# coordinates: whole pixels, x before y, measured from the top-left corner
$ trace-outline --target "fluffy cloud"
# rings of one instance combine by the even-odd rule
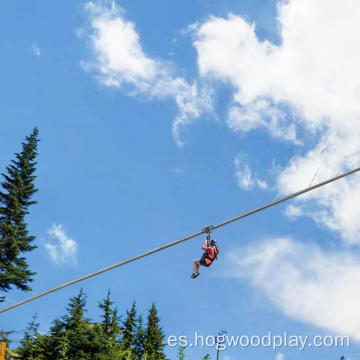
[[[52,260],[59,265],[69,263],[76,264],[77,260],[77,252],[78,246],[75,240],[71,239],[66,233],[64,229],[63,225],[59,224],[60,225],[53,224],[47,232],[51,239],[49,242],[45,243],[45,247]]]
[[[179,129],[204,113],[212,110],[212,94],[209,88],[205,86],[201,86],[196,82],[190,83],[183,78],[174,76],[170,63],[149,57],[142,48],[135,24],[125,19],[121,10],[114,5],[110,8],[103,6],[99,3],[90,2],[86,4],[86,9],[90,19],[90,44],[95,59],[91,62],[84,63],[84,68],[95,73],[99,81],[106,86],[118,88],[128,88],[128,95],[145,95],[146,97],[159,99],[170,98],[174,99],[179,109],[179,114],[173,121],[172,130],[176,143],[180,146],[184,144],[180,137]]]
[[[303,155],[294,157],[279,175],[279,190],[281,194],[293,192],[307,186],[317,170],[319,182],[360,164],[360,148],[357,143],[360,136],[360,74],[357,67],[360,62],[360,44],[358,40],[360,3],[355,0],[340,2],[336,0],[289,0],[278,2],[278,14],[280,45],[257,39],[255,24],[249,24],[240,16],[231,15],[227,18],[213,17],[196,29],[194,44],[198,54],[198,65],[201,76],[215,78],[231,84],[234,89],[233,103],[229,111],[228,124],[231,129],[238,132],[245,132],[256,129],[264,129],[275,137],[299,144],[303,139],[298,139],[297,130],[300,126],[305,140],[309,134],[318,139],[313,149],[304,149]],[[313,192],[297,200],[302,206],[303,214],[313,217],[317,223],[337,232],[349,243],[360,243],[360,208],[354,206],[360,199],[360,177],[354,176],[346,180]]]
[[[291,204],[287,206],[285,211],[285,215],[291,218],[296,218],[303,215],[303,213],[301,207]]]
[[[235,169],[235,174],[239,187],[243,190],[248,190],[252,189],[257,186],[261,189],[265,190],[268,186],[266,182],[258,178],[250,167],[248,160],[244,154],[240,154],[234,159]]]
[[[234,105],[230,107],[228,119],[227,121],[229,128],[235,132],[242,132],[244,133],[259,128],[265,129],[267,131],[273,136],[277,138],[296,143],[300,143],[296,135],[296,128],[294,124],[289,124],[287,120],[286,113],[278,107],[272,105],[268,100],[262,99],[258,99],[245,106]]]
[[[277,355],[276,353],[275,360],[285,360],[285,355],[282,353],[278,353]]]
[[[267,297],[287,315],[300,321],[310,323],[318,327],[338,334],[351,336],[360,341],[360,312],[358,304],[360,293],[360,257],[352,253],[340,252],[327,252],[314,245],[303,245],[289,238],[278,238],[267,242],[259,243],[244,250],[233,252],[229,257],[229,276],[249,280],[255,288],[261,289]]]

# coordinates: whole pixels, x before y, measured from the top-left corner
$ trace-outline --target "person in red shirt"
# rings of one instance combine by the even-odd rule
[[[215,240],[210,240],[208,237],[201,248],[205,251],[201,259],[195,260],[193,263],[193,273],[190,278],[195,278],[200,275],[199,270],[200,265],[207,267],[210,267],[215,259],[216,259],[218,254],[219,254],[219,249],[217,245]]]

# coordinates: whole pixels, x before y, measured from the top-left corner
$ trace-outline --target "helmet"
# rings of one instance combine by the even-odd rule
[[[210,242],[211,245],[216,245],[216,240],[212,239]]]

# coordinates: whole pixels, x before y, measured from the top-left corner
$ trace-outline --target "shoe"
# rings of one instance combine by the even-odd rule
[[[194,273],[191,275],[191,278],[195,278],[199,276],[201,274],[198,272]]]

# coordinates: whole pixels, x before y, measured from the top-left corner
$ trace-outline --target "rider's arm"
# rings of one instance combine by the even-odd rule
[[[208,248],[208,243],[206,239],[202,247],[203,250],[207,250]]]

